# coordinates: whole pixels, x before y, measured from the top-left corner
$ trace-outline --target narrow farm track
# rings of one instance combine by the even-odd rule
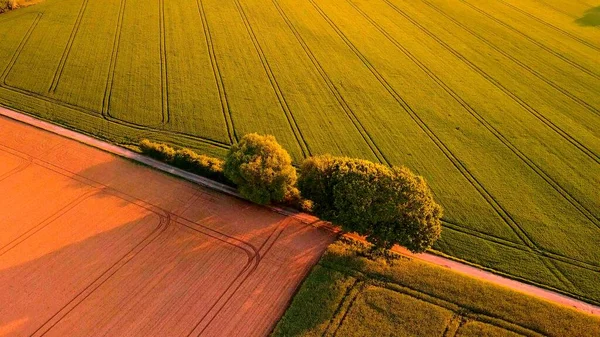
[[[0,277],[6,291],[0,294],[7,304],[0,309],[0,332],[36,336],[82,335],[98,334],[218,336],[224,333],[230,335],[261,336],[268,333],[286,308],[297,286],[335,236],[331,230],[308,224],[296,219],[140,166],[78,142],[2,117],[0,121],[0,185],[9,192],[0,197],[3,205],[12,204],[11,208],[1,208]],[[49,194],[54,196],[38,205]],[[45,306],[31,305],[43,301]]]
[[[374,155],[376,156],[380,163],[384,163],[390,165],[391,163],[383,154],[379,149],[368,132],[362,124],[338,90],[321,65],[318,60],[312,52],[297,30],[290,21],[281,7],[276,0],[273,0],[273,3],[300,44],[318,72],[333,94],[341,107],[345,112],[356,128],[361,134],[364,140],[369,146]]]
[[[447,18],[458,26],[465,30],[482,41],[491,48],[509,59],[527,71],[540,79],[577,103],[594,113],[598,115],[600,112],[597,108],[589,104],[585,101],[577,97],[567,90],[563,88],[558,84],[547,78],[526,64],[511,55],[500,48],[496,46],[484,37],[478,34],[478,33],[467,27],[460,22],[448,15],[431,3],[427,1],[422,1],[441,15]]]
[[[398,102],[402,102],[405,109],[429,136],[448,157],[462,173],[473,185],[504,220],[505,222],[524,243],[528,246],[530,250],[539,252],[543,251],[535,241],[533,237],[528,233],[494,197],[490,192],[486,190],[483,186],[464,165],[460,163],[452,152],[448,148],[435,134],[406,102],[390,85],[377,70],[373,67],[362,53],[349,41],[345,35],[331,20],[314,1],[310,1],[315,7],[332,26],[337,31],[340,36],[356,54],[360,58],[372,69],[373,74],[379,78],[381,83],[396,97],[398,97]],[[575,291],[576,288],[570,280],[564,276],[562,272],[553,265],[552,261],[548,261],[544,259],[539,259],[561,283],[571,291]],[[582,261],[575,261],[582,264],[587,264],[592,270],[596,270],[598,266]]]
[[[62,56],[58,67],[55,74],[51,85],[48,92],[55,92],[58,85],[61,77],[64,70],[65,64],[68,58],[75,38],[79,30],[79,28],[89,0],[87,0],[82,3],[82,6],[70,36],[66,47]]]
[[[429,30],[414,20],[397,6],[388,0],[383,0],[393,9],[405,18],[410,21],[418,27],[424,32],[430,36],[477,72],[483,76],[491,83],[505,93],[526,110],[536,117],[541,121],[566,140],[568,141],[593,160],[600,164],[600,155],[595,152],[579,141],[571,136],[557,125],[548,119],[542,114],[513,93],[496,80],[443,41],[430,32]]]
[[[408,50],[404,47],[363,11],[352,2],[352,0],[348,0],[348,2],[384,35],[399,49],[406,55],[416,64],[434,81],[462,106],[494,135],[500,141],[505,145],[516,155],[566,199],[574,206],[578,208],[587,218],[600,228],[600,219],[593,214],[583,205],[551,177],[507,139],[490,123],[445,83],[433,72]],[[432,4],[425,2],[429,5]]]
[[[535,0],[487,2],[464,0],[373,0],[193,0],[178,2],[151,0],[46,0],[41,4],[0,15],[0,106],[62,124],[70,129],[117,143],[136,144],[142,137],[189,148],[222,158],[231,144],[248,132],[274,134],[298,164],[305,156],[328,153],[358,157],[391,165],[404,165],[426,178],[444,210],[444,234],[434,249],[450,256],[594,303],[599,303],[600,251],[600,199],[595,188],[600,182],[600,149],[598,28],[578,25],[577,18],[594,5],[586,4]],[[25,160],[0,173],[1,184],[38,166]]]
[[[464,4],[471,8],[501,25],[511,30],[524,37],[533,43],[569,64],[578,69],[600,80],[600,75],[596,72],[592,70],[588,69],[584,66],[573,60],[565,56],[533,38],[527,34],[516,28],[496,18],[492,15],[478,7],[469,2],[464,0],[459,0]]]
[[[228,137],[232,144],[237,142],[238,138],[235,132],[234,124],[226,94],[223,82],[223,78],[215,54],[215,49],[212,40],[212,36],[207,21],[204,6],[201,0],[197,0],[198,11],[202,21],[202,27],[204,31],[206,42],[209,52],[213,74],[219,91],[219,97],[221,104],[222,112],[226,121]]]
[[[149,166],[161,171],[193,181],[212,190],[228,195],[238,195],[235,191],[223,185],[169,166],[125,149],[33,118],[16,112],[0,108],[0,114],[9,118],[0,119],[0,124],[4,127],[5,123],[23,128],[22,124],[15,124],[15,120],[79,142]],[[468,275],[558,303],[595,315],[600,315],[600,307],[571,298],[549,290],[508,278],[443,257],[427,253],[423,254],[412,254],[399,247],[394,247],[395,251],[403,255],[419,259],[463,273]],[[160,214],[161,210],[154,205],[141,202],[133,195],[128,194],[81,175],[75,174],[45,160],[40,160],[2,145],[2,150],[23,158],[28,158],[56,172],[73,178],[94,188],[103,188],[131,203],[137,203],[150,210],[154,210]],[[267,240],[263,241],[260,246],[253,245],[245,241],[232,237],[223,239],[232,245],[237,246],[246,252],[247,262],[242,271],[254,269],[271,249],[283,232],[283,226],[281,222],[271,230]],[[174,223],[218,237],[223,237],[223,233],[202,225],[180,216],[168,219],[170,213],[166,212],[160,223]],[[299,222],[312,223],[319,222],[314,217],[281,209],[274,208],[273,211],[286,215]],[[190,199],[195,205],[206,192],[196,191]],[[190,208],[192,204],[188,204],[179,210],[185,213]],[[204,318],[194,327],[193,333],[196,333]],[[363,240],[355,235],[348,235],[354,239]],[[328,232],[332,229],[326,226]],[[35,133],[42,133],[36,129]],[[353,288],[361,284],[355,284]]]
[[[595,50],[600,52],[600,47],[591,43],[572,34],[564,30],[533,15],[503,0],[499,0],[500,2],[518,12],[536,21],[541,23],[546,26],[558,32],[563,35],[567,36],[572,39]]]

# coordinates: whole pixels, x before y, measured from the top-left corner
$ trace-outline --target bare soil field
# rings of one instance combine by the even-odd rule
[[[286,308],[297,286],[334,237],[330,231],[276,213],[240,200],[214,192],[65,138],[1,117],[0,122],[0,297],[0,336],[80,336],[101,335],[124,336],[155,336],[222,335],[259,336],[268,334]]]

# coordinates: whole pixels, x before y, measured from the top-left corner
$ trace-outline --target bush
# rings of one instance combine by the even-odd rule
[[[431,192],[423,178],[415,175],[405,167],[389,167],[364,160],[327,156],[317,156],[305,160],[301,168],[301,173],[298,183],[302,196],[312,201],[314,213],[322,219],[341,225],[343,230],[366,236],[368,241],[374,244],[376,248],[390,248],[395,244],[403,245],[413,252],[423,252],[439,238],[441,231],[440,218],[443,210],[434,200]]]
[[[224,161],[220,159],[198,154],[191,150],[185,148],[179,149],[175,149],[165,144],[153,142],[145,139],[140,142],[139,146],[142,153],[151,157],[190,172],[218,181],[230,185],[232,183],[226,179],[223,172]]]
[[[280,202],[297,198],[298,193],[295,185],[297,177],[295,169],[292,165],[291,157],[277,142],[274,136],[264,136],[253,133],[244,136],[238,144],[234,144],[227,155],[224,167],[225,176],[238,186],[240,194],[251,201],[261,204],[267,204],[273,201]]]
[[[144,139],[139,144],[141,152],[155,159],[171,164],[173,163],[175,156],[175,149],[165,144],[153,142],[146,139]]]

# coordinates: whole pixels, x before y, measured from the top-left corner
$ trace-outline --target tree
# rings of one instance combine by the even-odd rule
[[[403,245],[413,252],[424,252],[440,237],[442,208],[434,200],[431,191],[422,177],[414,175],[410,170],[404,167],[389,167],[364,160],[327,156],[317,156],[305,160],[302,166],[298,185],[303,197],[312,201],[315,214],[321,218],[339,225],[346,231],[366,236],[368,241],[374,244],[376,248],[390,248],[395,244]]]
[[[274,136],[264,136],[253,133],[244,136],[238,144],[233,144],[226,157],[224,171],[226,177],[238,186],[240,194],[251,201],[261,204],[267,204],[273,201],[284,201],[295,196],[298,192],[295,186],[297,175],[290,156],[277,142]]]

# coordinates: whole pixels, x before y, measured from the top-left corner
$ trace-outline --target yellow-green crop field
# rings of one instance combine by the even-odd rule
[[[406,165],[426,178],[445,211],[443,236],[434,249],[452,256],[595,303],[600,303],[600,41],[599,0],[85,0],[47,0],[40,4],[0,15],[0,104],[112,141],[126,143],[146,138],[194,148],[204,153],[222,157],[230,144],[247,132],[274,134],[298,163],[304,156],[327,153],[359,157],[383,163]]]

